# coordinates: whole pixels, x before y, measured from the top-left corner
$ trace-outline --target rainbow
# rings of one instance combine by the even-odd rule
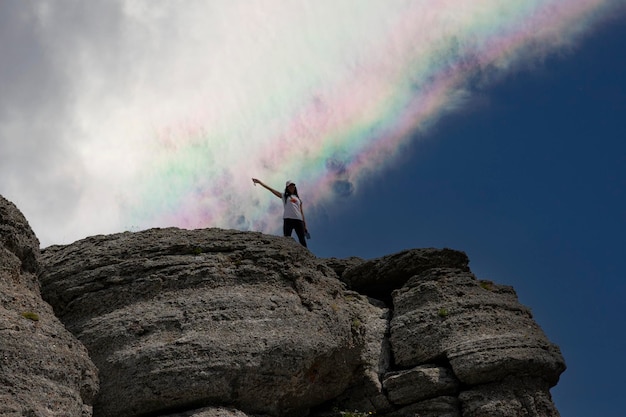
[[[182,120],[169,121],[153,130],[145,150],[150,156],[133,181],[133,191],[123,198],[125,223],[138,227],[175,226],[186,228],[219,227],[276,232],[280,224],[281,204],[268,193],[253,186],[250,177],[257,177],[281,191],[286,178],[296,181],[307,207],[322,210],[338,198],[347,198],[367,179],[395,160],[405,144],[444,115],[463,106],[477,83],[488,83],[491,76],[501,74],[569,47],[616,4],[606,0],[530,0],[517,2],[496,0],[434,0],[409,2],[387,1],[362,4],[342,16],[327,34],[319,20],[332,16],[332,9],[312,10],[308,6],[286,11],[280,2],[272,3],[276,9],[265,11],[263,25],[267,30],[242,57],[251,56],[260,80],[247,84],[244,92],[233,86],[231,95],[216,95],[215,89],[199,87],[198,92],[207,104],[198,106]],[[228,111],[219,110],[216,99],[228,104]],[[282,76],[272,78],[274,64]],[[243,30],[249,22],[242,20],[238,29]],[[301,15],[311,14],[302,23]]]

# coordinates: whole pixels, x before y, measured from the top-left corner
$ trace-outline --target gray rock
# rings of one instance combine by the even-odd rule
[[[400,288],[412,277],[430,269],[440,267],[455,268],[465,271],[469,271],[469,261],[465,253],[449,249],[441,249],[427,248],[408,250],[361,263],[357,263],[353,266],[347,268],[341,276],[342,280],[348,284],[349,288],[375,298],[386,301],[391,301],[389,296],[393,290]]]
[[[459,383],[450,370],[446,368],[430,364],[428,365],[422,365],[411,369],[390,374],[383,381],[383,386],[387,392],[389,400],[394,404],[403,405],[414,403],[431,398],[443,396],[456,395],[458,391]]]
[[[554,406],[549,391],[549,385],[546,381],[539,378],[514,378],[510,377],[500,382],[477,386],[463,392],[459,397],[462,403],[463,417],[481,417],[485,416],[496,417],[516,417],[520,416],[533,417],[559,417],[559,413]]]
[[[39,243],[22,213],[11,203],[0,196],[0,415],[7,416],[87,417],[92,415],[91,405],[98,386],[97,370],[89,358],[83,345],[67,331],[55,316],[51,307],[41,298],[36,274],[39,270]]]
[[[469,270],[466,255],[449,249],[417,249],[366,261],[359,258],[319,260],[293,240],[249,232],[210,229],[189,231],[171,228],[86,238],[71,245],[49,247],[40,254],[38,241],[23,217],[11,202],[0,201],[0,416],[136,417],[140,416],[185,417],[302,416],[310,411],[312,416],[378,415],[436,417],[521,416],[559,416],[548,393],[565,367],[559,349],[547,339],[526,307],[520,305],[512,288],[476,279]],[[103,381],[98,395],[96,363]],[[40,291],[53,308],[41,299]]]
[[[348,410],[359,410],[363,412],[381,413],[394,409],[383,392],[381,381],[383,375],[388,372],[391,366],[391,353],[387,337],[389,318],[389,309],[382,304],[372,299],[368,299],[364,296],[354,292],[349,292],[346,299],[350,300],[357,298],[361,299],[365,303],[352,303],[351,306],[354,312],[353,330],[362,334],[365,343],[360,358],[360,370],[356,375],[349,388],[333,402],[334,408]]]
[[[459,400],[455,397],[449,396],[442,396],[413,404],[388,414],[389,417],[466,417],[461,413]],[[487,413],[482,416],[492,416]]]
[[[255,233],[210,229],[189,231],[171,228],[88,238],[68,246],[47,248],[42,254],[47,270],[42,276],[42,284],[47,298],[66,325],[87,347],[101,374],[101,390],[95,405],[95,415],[102,417],[119,417],[150,413],[202,403],[231,405],[247,413],[267,413],[276,415],[304,413],[310,407],[337,397],[365,373],[377,374],[381,354],[380,339],[387,326],[383,310],[372,305],[363,297],[348,293],[333,270],[292,240]],[[366,323],[373,323],[371,340]]]
[[[324,263],[329,267],[334,270],[337,275],[341,277],[346,270],[362,264],[367,261],[363,259],[358,257],[350,257],[342,259],[338,258],[327,258],[323,259]]]
[[[248,417],[249,415],[239,410],[230,408],[216,407],[208,407],[204,408],[195,410],[172,414],[163,415],[159,417]]]
[[[469,272],[455,269],[432,269],[414,277],[402,288],[393,293],[395,315],[391,322],[391,339],[393,354],[397,365],[408,367],[443,359],[449,362],[456,377],[464,384],[481,384],[500,380],[510,375],[542,377],[553,386],[565,368],[565,364],[558,347],[550,343],[541,329],[532,318],[530,311],[519,303],[512,288],[478,280]]]

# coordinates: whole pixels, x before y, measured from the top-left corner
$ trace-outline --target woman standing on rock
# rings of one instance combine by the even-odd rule
[[[296,184],[290,180],[286,182],[285,190],[283,194],[265,184],[261,181],[255,178],[251,178],[254,184],[259,184],[271,192],[278,197],[282,199],[284,207],[283,221],[283,234],[287,237],[291,236],[293,230],[295,230],[301,245],[307,247],[305,235],[308,237],[305,218],[302,205],[302,201],[298,195]]]

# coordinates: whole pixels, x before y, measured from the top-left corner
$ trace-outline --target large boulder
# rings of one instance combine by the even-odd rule
[[[171,228],[91,237],[67,246],[52,246],[42,253],[47,272],[41,276],[46,298],[66,325],[86,346],[101,375],[101,388],[93,413],[100,417],[119,417],[163,413],[172,409],[191,409],[203,404],[232,406],[246,413],[265,413],[275,415],[307,413],[308,408],[337,397],[358,380],[378,381],[381,342],[387,330],[385,309],[368,302],[367,298],[347,290],[334,271],[293,240],[256,233],[214,229],[184,230]]]
[[[62,324],[55,316],[52,307],[41,298],[37,276],[40,269],[39,260],[39,242],[21,212],[10,202],[0,196],[0,415],[5,416],[87,417],[92,415],[92,402],[98,387],[97,370],[89,358],[85,348]]]

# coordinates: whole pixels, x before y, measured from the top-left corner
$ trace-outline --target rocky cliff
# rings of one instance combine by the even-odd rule
[[[40,271],[40,260],[39,243],[21,212],[0,195],[0,416],[92,416],[91,406],[98,387],[97,371],[84,346],[68,331],[54,314],[52,307],[42,300],[37,278]]]
[[[257,233],[218,229],[184,230],[172,228],[90,237],[66,246],[53,246],[39,252],[38,243],[26,221],[10,202],[0,199],[0,226],[2,230],[2,314],[0,318],[2,399],[6,416],[184,417],[233,416],[327,416],[375,414],[389,416],[559,416],[548,393],[566,367],[559,350],[547,338],[511,288],[475,278],[464,253],[448,249],[414,249],[376,259],[318,259],[291,239]]]

